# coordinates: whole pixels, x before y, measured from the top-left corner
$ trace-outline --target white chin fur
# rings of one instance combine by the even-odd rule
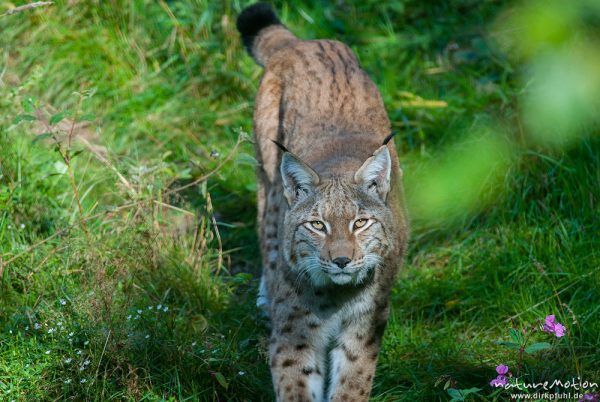
[[[336,284],[341,285],[345,285],[355,281],[355,275],[347,274],[336,274],[330,276],[331,281]]]
[[[333,284],[337,285],[360,284],[366,280],[371,272],[381,261],[380,257],[370,255],[365,258],[367,264],[363,264],[358,270],[355,266],[352,272],[344,272],[338,269],[334,272],[325,272],[331,270],[332,266],[325,269],[321,266],[319,259],[304,259],[299,266],[294,267],[297,272],[306,273],[315,287],[321,287]]]
[[[327,273],[319,266],[309,271],[312,282],[316,287],[320,287],[333,284],[339,285],[358,284],[362,283],[368,275],[371,269],[366,267],[364,267],[352,273],[341,272],[331,273]]]

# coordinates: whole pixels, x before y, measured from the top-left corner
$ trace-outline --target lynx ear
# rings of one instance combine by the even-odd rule
[[[354,181],[368,192],[370,192],[377,196],[382,200],[385,201],[390,188],[391,166],[391,157],[388,149],[385,144],[375,151],[373,155],[366,160],[363,165],[359,168],[354,177]]]
[[[315,188],[319,183],[320,179],[317,173],[307,165],[295,156],[289,152],[284,152],[281,162],[280,169],[281,175],[283,180],[284,194],[290,206],[313,193]]]

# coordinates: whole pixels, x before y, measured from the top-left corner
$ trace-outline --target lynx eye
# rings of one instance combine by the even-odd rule
[[[354,223],[354,230],[364,227],[367,224],[368,220],[363,218],[356,220]]]
[[[320,231],[324,231],[325,227],[324,223],[321,221],[311,221],[310,224],[313,228]]]

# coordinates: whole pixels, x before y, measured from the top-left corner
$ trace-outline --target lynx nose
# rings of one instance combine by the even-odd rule
[[[343,269],[351,260],[350,258],[346,257],[336,257],[338,258],[333,259],[333,263],[337,265],[338,267]]]

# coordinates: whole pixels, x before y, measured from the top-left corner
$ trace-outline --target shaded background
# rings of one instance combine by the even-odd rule
[[[23,3],[0,1],[0,122],[0,400],[272,400],[266,353],[266,328],[253,305],[260,266],[255,231],[255,188],[251,114],[261,71],[244,52],[235,29],[235,18],[246,2],[170,1],[70,1],[14,12]],[[349,44],[381,91],[394,128],[413,227],[412,241],[406,263],[392,294],[393,306],[372,395],[374,400],[451,400],[446,388],[481,388],[467,400],[506,400],[509,394],[487,386],[498,363],[507,364],[516,373],[517,353],[496,343],[509,340],[508,329],[529,328],[548,314],[555,314],[569,332],[560,340],[535,332],[531,341],[552,341],[552,348],[526,356],[519,374],[527,382],[579,377],[599,383],[599,298],[600,96],[600,4],[596,1],[364,1],[273,2],[283,21],[302,39],[335,38]]]

